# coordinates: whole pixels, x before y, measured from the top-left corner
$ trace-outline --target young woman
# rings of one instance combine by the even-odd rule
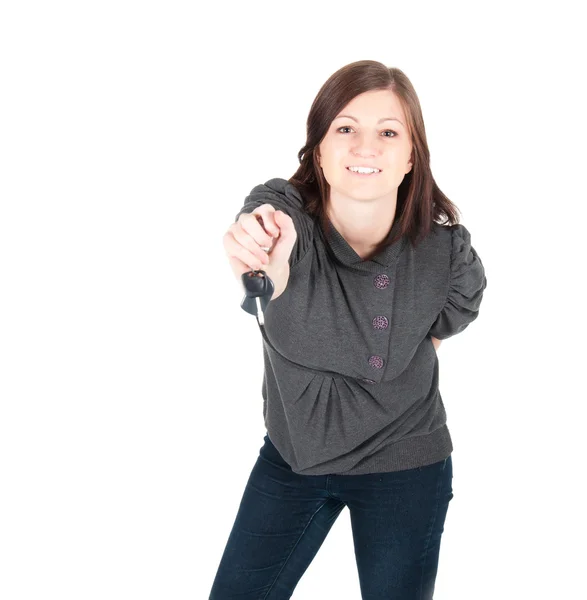
[[[432,599],[442,534],[452,491],[452,444],[439,387],[437,348],[441,341],[464,330],[477,316],[487,282],[483,265],[471,242],[470,232],[457,221],[457,209],[439,189],[431,173],[423,118],[415,90],[403,72],[374,61],[359,61],[341,68],[326,81],[312,104],[307,124],[307,142],[299,153],[300,168],[289,180],[274,178],[253,188],[223,239],[234,276],[261,269],[276,286],[259,322],[264,354],[263,413],[267,433],[248,482],[213,583],[210,600],[289,599],[342,509],[349,508],[362,598]]]

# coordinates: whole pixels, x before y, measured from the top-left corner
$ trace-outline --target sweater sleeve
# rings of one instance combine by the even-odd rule
[[[297,238],[290,255],[289,262],[291,268],[301,260],[312,245],[313,237],[314,220],[305,210],[302,196],[297,188],[286,180],[279,178],[273,178],[262,184],[256,185],[245,199],[242,207],[235,217],[235,223],[243,213],[249,213],[265,203],[271,204],[276,210],[280,210],[291,217],[297,234]]]
[[[441,340],[446,339],[461,332],[473,321],[477,318],[487,282],[483,265],[479,256],[471,244],[471,234],[462,224],[451,225],[452,244],[449,289],[446,302],[429,331],[429,335]]]

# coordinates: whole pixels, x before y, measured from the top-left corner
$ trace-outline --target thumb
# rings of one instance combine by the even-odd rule
[[[292,218],[280,210],[276,210],[274,214],[275,221],[280,230],[280,234],[275,243],[269,255],[270,259],[270,264],[279,265],[285,264],[289,259],[294,245],[297,239],[297,233]]]

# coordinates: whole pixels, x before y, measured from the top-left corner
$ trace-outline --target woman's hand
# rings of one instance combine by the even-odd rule
[[[275,288],[271,300],[276,299],[286,288],[289,277],[289,259],[297,237],[292,218],[282,211],[276,209],[270,204],[263,204],[250,213],[242,213],[237,222],[233,223],[223,237],[223,244],[235,277],[240,281],[243,273],[253,270],[264,270],[273,282]]]

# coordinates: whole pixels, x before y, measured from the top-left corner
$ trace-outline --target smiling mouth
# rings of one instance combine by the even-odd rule
[[[382,171],[380,170],[375,172],[365,173],[358,172],[349,170],[349,167],[346,167],[346,170],[350,173],[354,175],[365,177],[370,177],[375,176],[381,173]]]

